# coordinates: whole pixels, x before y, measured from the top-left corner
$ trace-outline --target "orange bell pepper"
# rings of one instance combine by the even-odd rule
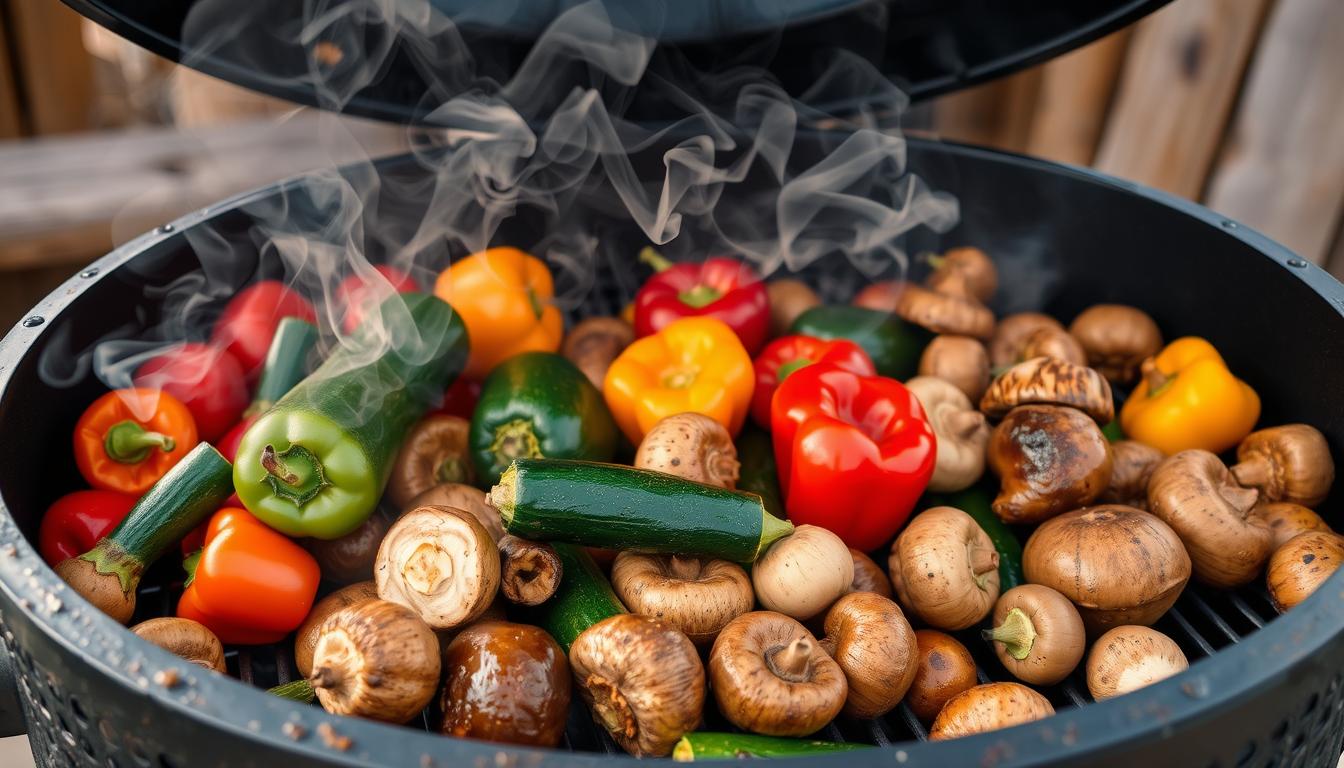
[[[609,368],[603,386],[604,396],[614,419],[632,443],[638,444],[646,433],[662,418],[684,412],[700,413],[715,419],[734,435],[739,431],[747,414],[754,389],[754,376],[751,358],[732,329],[722,321],[708,317],[687,317],[671,323],[658,332],[637,340],[625,349]]]
[[[199,443],[198,434],[192,414],[183,403],[165,392],[142,388],[126,388],[112,391],[95,400],[85,411],[75,425],[73,441],[76,464],[84,479],[95,488],[140,496]]]
[[[204,548],[184,563],[191,575],[177,608],[177,616],[194,620],[210,628],[224,643],[252,645],[278,642],[302,623],[311,608],[321,576],[319,566],[312,555],[292,540],[270,528],[243,509],[223,508],[214,514],[207,530]]]
[[[436,280],[435,294],[448,303],[458,312],[467,328],[471,352],[463,375],[475,380],[483,379],[499,362],[524,352],[535,351],[556,352],[563,334],[563,320],[559,309],[551,304],[554,293],[552,276],[544,262],[515,248],[499,247],[476,253],[451,265]]]

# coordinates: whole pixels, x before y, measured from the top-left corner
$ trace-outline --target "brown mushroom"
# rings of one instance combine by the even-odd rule
[[[689,556],[642,554],[626,551],[617,556],[612,568],[611,583],[622,602],[632,612],[657,618],[682,631],[698,646],[709,645],[728,622],[752,609],[754,601],[750,577],[739,565],[724,560]]]
[[[529,606],[539,605],[552,597],[558,589],[563,573],[563,564],[552,546],[543,542],[534,542],[506,534],[498,543],[501,565],[500,590],[506,599],[515,604]]]
[[[119,623],[126,624],[134,616],[136,604],[136,590],[133,585],[128,589],[123,589],[121,576],[114,572],[105,573],[94,563],[81,557],[72,557],[61,562],[54,568],[57,575],[71,587],[72,591],[89,601],[92,605]]]
[[[498,621],[478,622],[459,633],[443,654],[444,682],[440,696],[441,719],[439,730],[445,735],[533,746],[553,747],[559,744],[564,734],[571,693],[571,675],[565,654],[550,634],[535,626]]]
[[[974,403],[978,403],[990,382],[990,371],[988,354],[982,341],[969,337],[943,334],[935,337],[925,348],[919,361],[918,374],[922,376],[934,376],[948,381],[959,389]]]
[[[1191,575],[1191,561],[1175,531],[1151,514],[1123,505],[1103,505],[1062,514],[1042,524],[1029,538],[1023,552],[1023,571],[1028,582],[1053,588],[1073,602],[1090,633],[1095,633],[1120,624],[1151,624],[1161,617],[1179,597]]]
[[[657,422],[639,444],[634,463],[635,467],[667,473],[698,482],[734,490],[739,476],[740,466],[732,436],[718,421],[703,414],[688,412],[666,417]]]
[[[922,629],[915,632],[918,655],[914,677],[905,698],[907,704],[918,719],[927,725],[935,719],[948,700],[976,685],[978,677],[975,662],[966,647],[951,636],[935,630]]]
[[[851,305],[887,313],[894,313],[898,304],[900,296],[905,290],[908,283],[903,280],[889,280],[875,282],[862,289],[853,299]]]
[[[998,555],[991,541],[973,518],[961,510],[946,506],[930,508],[915,516],[892,544],[889,568],[894,588],[903,606],[934,627],[947,630],[960,630],[974,625],[987,616],[999,594]]]
[[[807,524],[797,526],[793,533],[773,543],[753,565],[751,576],[757,598],[766,609],[784,614],[800,621],[819,615],[838,599],[849,591],[854,579],[853,561],[848,548],[838,536],[826,529]]]
[[[1068,598],[1046,585],[1024,584],[1005,592],[996,604],[993,615],[993,628],[983,632],[986,639],[991,641],[996,654],[1006,669],[1021,681],[1036,685],[1053,685],[1068,676],[1082,660],[1086,647],[1085,629],[1078,611]]]
[[[1015,408],[992,432],[988,446],[988,462],[991,469],[1000,479],[1001,488],[992,505],[995,515],[1010,523],[1037,523],[1061,513],[1092,503],[1109,484],[1112,470],[1111,446],[1095,422],[1076,409],[1050,405],[1028,405]]]
[[[998,285],[997,271],[993,262],[983,250],[973,247],[959,247],[950,249],[940,256],[928,256],[925,260],[936,269],[926,280],[925,284],[934,291],[971,298],[981,303],[988,302],[996,292]]]
[[[1113,459],[1110,482],[1097,500],[1103,503],[1120,504],[1147,510],[1147,488],[1153,470],[1165,457],[1162,452],[1146,444],[1131,440],[1120,440],[1110,444]]]
[[[469,421],[460,417],[443,414],[435,414],[426,417],[409,431],[395,460],[386,488],[387,497],[398,508],[403,508],[419,495],[440,484],[453,483],[472,484],[475,480],[475,472],[468,446]]]
[[[1035,312],[1023,312],[1006,316],[999,321],[988,345],[988,352],[991,366],[995,369],[1001,369],[1015,364],[1023,360],[1022,349],[1028,337],[1041,328],[1051,328],[1063,331],[1063,326],[1054,318],[1044,314]]]
[[[348,585],[328,595],[313,605],[304,621],[295,632],[294,651],[295,666],[300,674],[305,678],[311,675],[313,652],[319,638],[322,625],[330,615],[349,606],[377,597],[376,587],[372,580]]]
[[[1242,441],[1237,450],[1238,463],[1230,469],[1240,485],[1260,489],[1262,502],[1285,501],[1313,508],[1325,500],[1333,482],[1335,471],[1328,444],[1320,431],[1306,424],[1290,424],[1254,431]]]
[[[936,460],[934,472],[928,483],[928,490],[935,492],[953,492],[962,490],[977,482],[984,473],[986,448],[990,437],[990,429],[984,415],[975,409],[970,400],[954,385],[942,379],[918,375],[904,383],[920,402],[936,437]]]
[[[322,624],[314,651],[312,671],[308,678],[322,707],[333,714],[350,715],[402,724],[419,713],[432,700],[438,684],[441,667],[439,644],[432,630],[408,608],[382,600],[372,599],[349,606],[330,615]]]
[[[994,332],[994,317],[991,311],[975,299],[944,293],[907,283],[897,297],[895,312],[903,319],[927,329],[936,334],[949,334],[969,336],[979,339],[989,339]]]
[[[947,702],[929,730],[929,740],[936,741],[959,738],[1006,728],[1046,718],[1055,714],[1054,708],[1046,698],[1032,689],[1018,683],[999,682],[979,685],[957,695]]]
[[[1273,534],[1263,520],[1250,514],[1258,499],[1258,491],[1238,485],[1230,472],[1216,455],[1204,450],[1187,450],[1168,457],[1155,468],[1149,482],[1149,510],[1175,529],[1192,559],[1195,578],[1214,586],[1228,588],[1248,583],[1258,575],[1272,551]]]
[[[499,512],[487,503],[485,492],[469,485],[450,483],[436,486],[419,495],[403,508],[403,513],[424,506],[441,506],[464,510],[470,513],[489,533],[492,539],[497,542],[504,534]]]
[[[887,598],[892,598],[893,594],[891,583],[884,571],[866,554],[850,547],[849,551],[854,565],[854,577],[850,588],[850,592],[871,592]]]
[[[1059,328],[1045,326],[1035,330],[1025,338],[1020,354],[1020,360],[1027,360],[1039,357],[1046,357],[1064,361],[1079,366],[1087,366],[1087,357],[1082,347],[1075,338],[1066,331]]]
[[[375,580],[380,598],[409,607],[435,630],[453,629],[477,619],[495,599],[500,577],[500,559],[497,546],[483,526],[468,512],[447,507],[423,506],[408,512],[392,526],[379,549],[375,571]]]
[[[1088,363],[1112,383],[1128,384],[1137,378],[1141,361],[1157,354],[1162,347],[1162,337],[1157,325],[1148,314],[1134,307],[1116,304],[1098,304],[1087,309],[1077,316],[1068,329],[1086,352]]]
[[[130,631],[143,639],[168,651],[193,664],[222,673],[227,673],[223,646],[219,639],[210,629],[191,619],[172,617],[161,617],[147,620],[131,627]]]
[[[1086,666],[1086,678],[1089,691],[1095,700],[1100,701],[1131,692],[1165,679],[1188,668],[1188,662],[1179,645],[1162,633],[1145,626],[1122,625],[1112,628],[1097,640],[1089,654]]]
[[[1319,531],[1308,531],[1297,535],[1275,551],[1270,559],[1267,571],[1267,585],[1272,601],[1281,614],[1296,606],[1306,599],[1344,563],[1344,538],[1331,532]]]
[[[348,584],[372,579],[375,559],[382,541],[391,525],[390,518],[376,510],[366,521],[349,534],[330,540],[311,538],[302,540],[302,544],[313,556],[318,563],[324,579],[339,584]]]
[[[1267,504],[1259,504],[1250,513],[1252,517],[1262,520],[1269,528],[1273,537],[1272,546],[1276,551],[1289,540],[1301,533],[1312,531],[1334,532],[1332,528],[1317,514],[1312,510],[1300,505],[1286,502],[1276,502]]]
[[[593,316],[584,319],[574,326],[565,337],[561,352],[563,356],[576,366],[600,392],[603,386],[607,371],[611,364],[636,337],[630,324],[617,317]]]
[[[1014,365],[992,382],[980,402],[980,409],[991,418],[1000,418],[1016,407],[1031,404],[1066,406],[1081,410],[1101,425],[1105,425],[1114,419],[1114,407],[1110,385],[1095,370],[1054,358],[1036,357]]]
[[[624,613],[601,621],[581,633],[570,648],[570,662],[580,696],[590,708],[594,718],[625,751],[636,756],[667,756],[683,734],[695,729],[701,719],[706,693],[704,668],[695,647],[684,634],[664,622],[645,616]]]
[[[726,626],[711,649],[709,664],[711,687],[723,716],[740,728],[757,733],[778,736],[804,736],[819,730],[839,714],[846,701],[848,687],[843,670],[821,647],[812,634],[795,620],[776,612],[762,611],[742,615]]]
[[[862,719],[880,717],[896,707],[909,689],[916,673],[918,652],[914,631],[897,605],[889,599],[870,592],[856,592],[839,599],[828,612],[825,621],[825,637],[819,641],[822,649],[834,659],[844,673],[848,686],[848,693],[843,710],[846,715]]]
[[[790,278],[769,281],[766,286],[770,312],[770,330],[772,338],[786,334],[798,316],[807,310],[820,305],[821,301],[815,292],[803,281]]]

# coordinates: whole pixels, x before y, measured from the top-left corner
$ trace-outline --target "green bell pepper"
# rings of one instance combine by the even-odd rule
[[[790,329],[790,333],[806,335],[826,340],[841,338],[855,342],[870,356],[879,375],[903,380],[916,375],[921,354],[934,334],[916,325],[904,321],[890,313],[855,306],[818,306],[806,311],[796,319]]]
[[[257,420],[243,436],[234,465],[234,486],[245,507],[264,522],[287,535],[334,539],[357,529],[376,508],[405,434],[464,368],[468,353],[467,331],[459,316],[443,301],[427,294],[404,294],[387,299],[380,313],[383,323],[367,325]]]
[[[529,352],[512,357],[497,366],[484,381],[472,420],[468,441],[472,459],[482,483],[492,486],[513,460],[519,458],[579,459],[608,462],[613,458],[617,443],[617,429],[601,394],[577,367],[561,355],[544,352]]]

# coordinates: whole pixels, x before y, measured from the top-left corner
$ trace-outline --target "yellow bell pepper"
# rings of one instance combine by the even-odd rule
[[[1255,391],[1231,373],[1222,357],[1208,341],[1194,336],[1171,341],[1156,357],[1144,361],[1142,368],[1143,378],[1121,410],[1120,424],[1126,436],[1156,448],[1169,455],[1188,449],[1202,449],[1218,454],[1235,446],[1252,431],[1260,413],[1260,400]]]
[[[609,409],[617,424],[636,446],[660,419],[679,413],[696,412],[713,418],[735,435],[740,429],[748,411],[754,387],[752,360],[734,332],[722,321],[707,317],[689,317],[674,321],[658,332],[635,341],[610,365],[604,381],[603,391]]]

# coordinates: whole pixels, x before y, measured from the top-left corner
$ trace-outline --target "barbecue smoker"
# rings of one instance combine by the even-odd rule
[[[268,695],[264,689],[295,676],[289,645],[229,649],[230,679],[199,670],[132,635],[67,589],[30,545],[46,505],[78,480],[65,458],[68,434],[82,406],[102,389],[87,369],[56,389],[42,370],[45,353],[86,351],[107,329],[129,323],[152,328],[166,309],[146,302],[143,290],[201,269],[200,233],[245,245],[259,213],[282,205],[294,217],[322,215],[306,179],[299,178],[233,198],[160,227],[90,265],[40,303],[0,343],[0,545],[0,723],[7,734],[27,732],[40,765],[123,767],[222,765],[559,766],[570,768],[632,765],[576,700],[562,750],[537,750],[445,738],[431,732],[432,712],[423,716],[424,731],[335,716]],[[1333,400],[1344,387],[1344,286],[1272,241],[1196,205],[1093,172],[967,146],[911,140],[908,169],[960,200],[961,222],[947,233],[911,230],[901,244],[910,253],[973,242],[1003,256],[999,312],[1039,308],[1065,318],[1102,300],[1141,304],[1162,327],[1208,337],[1264,399],[1263,423],[1308,422],[1325,432],[1336,457],[1344,456],[1344,413]],[[936,744],[904,705],[878,721],[836,721],[820,737],[877,744],[875,750],[797,761],[811,765],[1012,766],[1317,766],[1334,764],[1344,735],[1344,579],[1337,575],[1301,606],[1278,617],[1259,581],[1233,593],[1192,585],[1157,627],[1178,642],[1192,662],[1189,671],[1114,701],[1092,703],[1080,672],[1045,692],[1060,713],[1042,722]],[[800,98],[811,67],[839,41],[918,99],[1009,72],[1087,42],[1162,5],[1151,0],[1043,0],[1031,3],[907,0],[683,0],[677,3],[609,4],[615,23],[658,39],[659,46],[702,64],[768,40],[770,72]],[[142,45],[204,71],[297,102],[333,107],[332,94],[306,78],[308,51],[272,37],[263,49],[250,49],[248,32],[294,29],[300,4],[274,3],[209,45],[193,46],[186,32],[227,22],[190,2],[65,0],[83,14]],[[458,21],[467,44],[506,66],[518,66],[535,36],[571,2],[483,3],[437,0],[437,11]],[[375,72],[353,80],[337,105],[348,112],[407,123],[425,119],[436,102],[423,63],[409,51],[394,54]],[[423,167],[405,155],[374,164],[384,186],[379,215],[413,229],[426,203],[409,192]],[[600,260],[573,316],[616,313],[633,295],[632,269],[614,258]],[[567,213],[627,257],[647,242],[634,224],[579,195]],[[801,272],[828,301],[846,301],[867,279],[844,259],[827,257]],[[171,613],[182,585],[174,564],[163,564],[144,579],[136,620]],[[820,130],[798,134],[789,163],[805,167],[844,137]],[[525,247],[546,235],[544,217],[520,214],[502,229],[500,238]],[[631,93],[626,114],[655,124],[673,111],[666,99]],[[237,273],[258,279],[282,273],[272,256],[241,248]],[[863,93],[811,95],[812,103],[839,112],[865,108]],[[983,681],[1006,675],[981,642],[968,636]],[[634,154],[634,168],[657,171],[670,139]],[[665,58],[655,52],[649,72],[668,76]],[[725,727],[711,705],[706,722]],[[1339,509],[1338,490],[1322,509]]]

